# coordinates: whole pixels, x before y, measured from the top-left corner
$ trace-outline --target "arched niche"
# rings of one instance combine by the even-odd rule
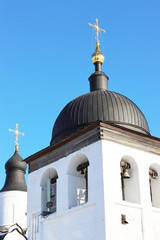
[[[88,177],[89,161],[86,155],[82,154],[76,154],[71,160],[69,164],[68,171],[68,194],[69,208],[81,205],[87,202],[88,200]]]
[[[150,194],[151,204],[153,207],[160,208],[160,190],[159,192],[160,186],[160,165],[159,165],[155,163],[154,163],[150,165],[149,170],[149,182]]]
[[[122,196],[122,200],[129,202],[135,203],[139,203],[141,202],[140,198],[140,194],[139,177],[138,168],[135,160],[130,156],[123,156],[120,162],[121,174],[121,178]]]
[[[56,169],[52,168],[48,168],[44,173],[41,179],[41,184],[40,182],[41,188],[41,206],[42,214],[45,215],[55,212],[56,212],[57,202],[57,183],[58,175]]]

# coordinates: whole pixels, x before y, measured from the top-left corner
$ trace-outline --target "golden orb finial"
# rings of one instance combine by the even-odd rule
[[[100,28],[98,24],[98,19],[96,19],[96,24],[94,25],[89,23],[89,25],[93,27],[96,31],[96,49],[94,53],[92,55],[92,61],[93,63],[98,62],[99,62],[103,63],[105,58],[103,54],[100,50],[99,48],[100,42],[98,36],[99,36],[99,32],[101,31],[105,32],[105,30]]]
[[[100,51],[99,46],[100,45],[97,41],[96,45],[96,49],[94,53],[92,55],[92,62],[94,63],[99,62],[103,63],[105,59],[105,58],[102,52]]]
[[[18,146],[15,146],[15,150],[18,151]]]

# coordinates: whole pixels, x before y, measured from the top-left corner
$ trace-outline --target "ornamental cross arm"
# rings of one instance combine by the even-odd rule
[[[19,132],[18,128],[18,124],[16,124],[16,129],[9,129],[10,132],[13,132],[16,136],[16,141],[15,139],[16,147],[14,148],[18,149],[18,144],[19,146],[18,139],[19,134],[20,135],[24,136],[24,133],[20,132]]]
[[[98,23],[98,19],[96,19],[96,21],[95,25],[89,23],[89,26],[92,26],[96,31],[96,40],[98,44],[99,42],[99,38],[98,40],[99,34],[100,31],[105,33],[105,30],[99,27]]]

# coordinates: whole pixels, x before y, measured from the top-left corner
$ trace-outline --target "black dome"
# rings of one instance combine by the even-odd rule
[[[0,192],[9,191],[27,191],[27,187],[25,181],[25,174],[27,167],[26,161],[25,163],[20,155],[19,156],[18,150],[15,150],[15,151],[12,157],[7,161],[5,165],[6,173],[6,179],[3,187],[0,191]]]
[[[61,140],[66,137],[75,132],[79,129],[89,124],[99,121],[118,126],[120,126],[145,134],[150,134],[150,132],[147,121],[146,121],[145,117],[141,111],[131,100],[124,96],[120,94],[106,90],[100,90],[96,91],[93,91],[86,94],[80,96],[68,103],[61,112],[58,117],[55,123],[53,128],[51,144],[53,144]]]
[[[23,161],[23,159],[19,154],[17,150],[13,153],[15,154],[7,161],[5,165],[6,173],[8,173],[8,172],[13,170],[14,169],[22,170],[22,171],[26,172],[27,165],[26,162]]]

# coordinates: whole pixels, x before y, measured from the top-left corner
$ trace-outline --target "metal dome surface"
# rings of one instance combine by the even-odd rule
[[[17,169],[25,172],[27,167],[26,161],[25,163],[22,158],[19,154],[17,150],[16,149],[12,157],[6,162],[5,167],[7,173],[10,171],[14,170],[12,169]]]
[[[25,163],[22,158],[19,154],[17,150],[16,149],[12,157],[7,161],[5,165],[6,173],[6,179],[3,187],[0,191],[0,192],[11,191],[27,191],[27,187],[25,181],[25,174],[27,167],[26,161]]]
[[[145,134],[150,134],[150,132],[147,121],[146,121],[145,117],[141,111],[131,100],[124,96],[118,93],[113,92],[106,90],[101,90],[97,91],[93,91],[86,94],[80,96],[69,102],[64,108],[59,115],[54,125],[52,134],[51,145],[61,140],[66,137],[75,132],[79,129],[89,124],[99,121],[118,126],[120,126]]]

